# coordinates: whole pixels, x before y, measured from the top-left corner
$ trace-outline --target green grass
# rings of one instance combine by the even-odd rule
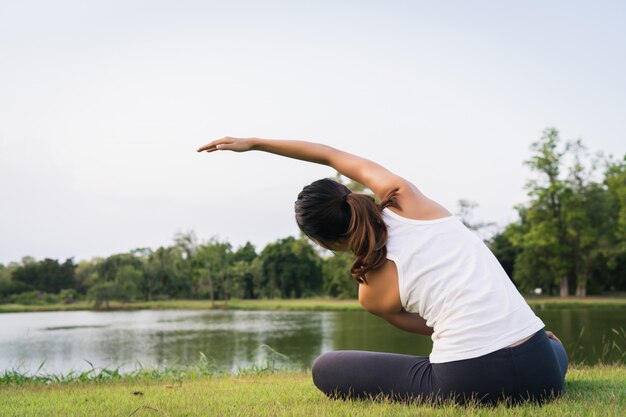
[[[448,405],[436,406],[414,403],[397,403],[384,400],[370,401],[339,401],[329,400],[315,388],[309,372],[277,373],[254,372],[237,376],[186,375],[182,377],[148,375],[120,376],[110,380],[95,380],[60,383],[43,383],[33,380],[22,383],[6,383],[0,385],[0,416],[240,416],[454,416],[458,415],[481,416],[622,416],[626,407],[626,368],[622,365],[591,367],[573,367],[567,372],[565,396],[543,406],[530,405],[489,407]]]
[[[110,310],[169,309],[180,309],[197,310],[220,309],[226,308],[240,310],[292,310],[321,311],[361,311],[362,309],[357,300],[340,300],[329,298],[310,298],[302,299],[231,300],[227,303],[219,301],[214,304],[207,300],[172,300],[124,303],[114,302],[110,304]],[[555,297],[527,297],[527,302],[533,307],[538,309],[551,308],[569,308],[577,306],[599,308],[615,307],[626,308],[626,297],[590,297],[582,298],[570,297],[563,299]],[[0,305],[0,312],[60,311],[85,310],[93,309],[92,304],[85,301],[81,301],[71,304],[50,304],[36,305],[4,304]]]

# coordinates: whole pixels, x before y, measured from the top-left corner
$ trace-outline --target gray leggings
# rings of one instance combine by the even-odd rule
[[[514,403],[529,401],[543,403],[562,394],[568,365],[567,355],[561,343],[548,338],[544,330],[540,330],[524,343],[511,348],[504,348],[481,357],[444,363],[431,364],[428,357],[361,351],[337,351],[325,353],[316,359],[312,368],[313,381],[318,388],[331,398],[372,398],[380,395],[397,400],[451,400],[461,404],[475,400],[484,404],[493,404],[503,401]]]

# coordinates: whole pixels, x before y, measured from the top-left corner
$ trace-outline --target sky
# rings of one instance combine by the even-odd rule
[[[172,243],[175,233],[193,230],[202,242],[214,237],[239,246],[249,240],[260,250],[266,243],[298,233],[292,205],[304,184],[335,174],[332,169],[261,153],[195,153],[196,147],[223,136],[298,139],[319,142],[369,158],[413,182],[425,194],[456,213],[459,199],[476,201],[475,220],[495,222],[500,228],[518,218],[513,206],[529,201],[523,186],[531,174],[522,162],[530,157],[530,146],[548,126],[558,128],[564,141],[581,138],[590,150],[622,157],[626,151],[626,3],[619,1],[289,1],[27,1],[0,1],[0,262],[6,263],[26,257],[79,260]]]

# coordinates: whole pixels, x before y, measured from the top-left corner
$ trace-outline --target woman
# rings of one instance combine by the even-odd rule
[[[550,332],[545,331],[543,322],[533,313],[486,245],[443,206],[423,195],[415,185],[371,161],[324,145],[300,141],[224,137],[200,147],[198,152],[259,150],[283,156],[326,165],[371,189],[381,203],[364,194],[351,193],[345,186],[329,179],[318,180],[303,188],[295,204],[296,220],[302,232],[323,247],[335,251],[352,251],[356,257],[350,272],[359,283],[359,302],[367,310],[403,330],[432,337],[433,349],[429,357],[359,351],[338,351],[322,354],[312,366],[314,384],[328,396],[358,398],[382,395],[400,399],[449,399],[461,403],[477,400],[483,403],[534,401],[543,402],[562,394],[567,366],[567,355],[560,341]]]

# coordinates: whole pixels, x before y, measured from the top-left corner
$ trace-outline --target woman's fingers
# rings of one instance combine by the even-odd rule
[[[213,152],[217,150],[227,150],[242,151],[247,150],[242,142],[245,140],[231,137],[225,137],[220,139],[212,141],[205,145],[197,149],[197,152]]]
[[[208,144],[202,146],[197,149],[197,152],[201,152],[205,151],[210,152],[216,150],[216,148],[215,146],[212,142]]]
[[[212,152],[218,149],[217,145],[221,144],[228,140],[230,138],[225,137],[208,143],[208,144],[204,145],[197,149],[197,152],[204,152],[202,151]]]

